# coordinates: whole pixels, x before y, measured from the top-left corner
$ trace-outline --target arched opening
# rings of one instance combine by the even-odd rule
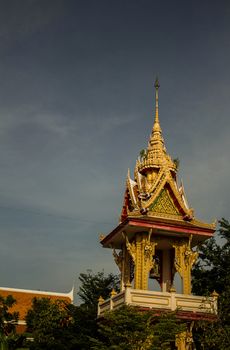
[[[149,290],[154,291],[162,291],[162,251],[158,250],[156,250],[155,255],[152,256],[152,267],[149,273],[149,280],[148,282],[149,286]]]
[[[174,276],[173,285],[176,290],[177,293],[182,294],[183,289],[182,278],[178,272],[176,272]]]
[[[161,292],[161,287],[159,282],[155,279],[149,278],[148,281],[148,288],[150,291],[154,291]]]

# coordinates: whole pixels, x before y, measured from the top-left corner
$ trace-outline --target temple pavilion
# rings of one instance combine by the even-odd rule
[[[143,150],[137,160],[132,179],[128,170],[120,223],[111,232],[101,238],[102,247],[112,249],[115,261],[120,271],[121,281],[120,294],[112,293],[110,300],[100,300],[98,307],[98,317],[102,317],[105,312],[119,307],[124,304],[135,305],[144,310],[150,309],[158,313],[168,311],[175,311],[179,317],[187,322],[188,332],[177,339],[177,350],[192,349],[192,343],[191,328],[194,320],[215,318],[217,310],[217,297],[214,293],[209,299],[201,296],[195,296],[191,294],[191,269],[199,254],[193,248],[214,235],[215,229],[215,223],[210,224],[200,221],[195,217],[193,209],[189,207],[183,186],[177,183],[178,159],[173,160],[167,152],[162,134],[159,118],[158,98],[159,82],[155,80],[155,118],[147,149]],[[177,292],[177,285],[174,280],[176,273],[181,281],[181,290]],[[154,285],[159,287],[154,289]]]

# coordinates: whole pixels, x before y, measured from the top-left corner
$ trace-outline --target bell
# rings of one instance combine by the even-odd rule
[[[149,273],[149,278],[152,279],[158,279],[160,276],[159,272],[158,272],[153,268],[152,268]]]
[[[154,271],[153,268],[152,268],[149,273],[149,277],[150,279],[154,279],[155,277]]]

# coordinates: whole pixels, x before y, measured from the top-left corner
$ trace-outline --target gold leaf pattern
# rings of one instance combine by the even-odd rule
[[[150,211],[153,211],[157,213],[168,214],[180,216],[180,213],[174,204],[167,190],[165,189],[163,189],[152,205],[149,207]]]

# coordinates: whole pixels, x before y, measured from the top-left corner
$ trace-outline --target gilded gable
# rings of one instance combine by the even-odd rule
[[[178,209],[175,205],[173,200],[170,195],[167,189],[164,188],[160,193],[153,203],[149,208],[149,211],[152,212],[162,214],[177,216],[181,216],[181,215]]]

